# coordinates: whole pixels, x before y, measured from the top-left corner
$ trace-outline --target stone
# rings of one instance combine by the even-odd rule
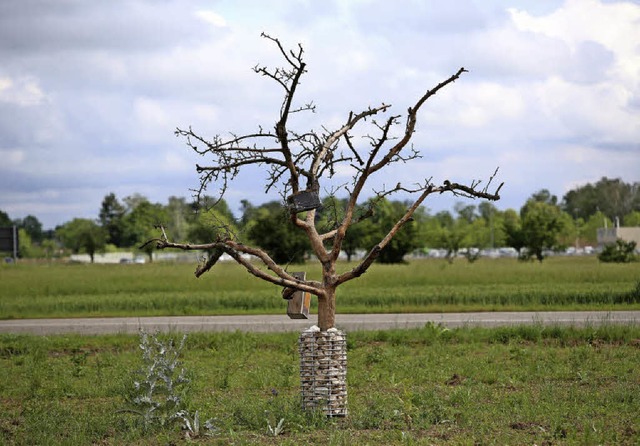
[[[299,339],[300,371],[302,394],[302,404],[304,409],[320,409],[328,416],[346,416],[347,412],[346,365],[346,337],[340,330],[333,328],[322,333],[316,325],[302,332]]]

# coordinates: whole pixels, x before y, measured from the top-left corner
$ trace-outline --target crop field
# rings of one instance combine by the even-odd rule
[[[556,257],[547,259],[542,263],[524,263],[511,259],[482,259],[471,265],[461,258],[451,265],[441,260],[418,260],[402,265],[375,265],[362,277],[346,284],[338,289],[338,313],[563,310],[627,310],[640,309],[640,264],[601,264],[593,257]],[[192,275],[196,265],[167,263],[123,265],[51,264],[4,265],[0,267],[0,318],[183,315],[196,315],[280,313],[286,311],[279,288],[251,276],[236,264],[220,263],[198,280]],[[290,271],[305,270],[309,278],[320,278],[319,266],[310,263],[305,265],[290,265]],[[344,263],[339,266],[346,269],[356,265]]]
[[[57,336],[45,337],[0,335],[0,444],[13,445],[123,445],[195,444],[276,445],[322,444],[327,445],[458,445],[465,444],[554,445],[637,445],[640,440],[640,369],[640,326],[613,326],[571,328],[533,326],[493,329],[465,328],[449,330],[433,324],[421,329],[348,333],[349,368],[348,377],[348,417],[331,419],[300,409],[296,334],[257,334],[225,333],[193,334],[188,337],[180,359],[190,381],[184,391],[184,408],[192,414],[199,410],[201,420],[212,419],[211,429],[199,431],[200,437],[188,439],[178,423],[168,423],[163,427],[145,428],[140,415],[123,411],[143,363],[137,336]]]

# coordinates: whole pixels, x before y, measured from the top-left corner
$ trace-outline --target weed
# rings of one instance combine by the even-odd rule
[[[272,426],[270,421],[268,417],[266,418],[267,426],[267,434],[275,437],[283,433],[284,431],[284,424],[285,418],[281,418],[275,427]]]
[[[78,349],[74,349],[72,352],[71,362],[72,361],[74,367],[72,373],[72,377],[80,377],[83,373],[84,369],[86,365],[89,354],[87,351],[82,351]]]
[[[218,432],[218,428],[214,424],[215,419],[210,419],[206,420],[203,426],[200,423],[199,411],[197,409],[192,417],[187,410],[180,410],[174,415],[184,423],[182,427],[185,432],[185,437],[189,439],[194,438],[198,438],[202,436],[212,436]]]
[[[190,381],[180,361],[180,357],[187,337],[185,334],[177,345],[172,337],[166,340],[160,339],[158,334],[150,335],[142,330],[139,335],[140,340],[139,347],[142,352],[143,368],[137,373],[141,380],[134,381],[132,394],[128,398],[129,408],[118,411],[131,413],[140,416],[145,432],[155,427],[164,427],[181,420],[186,439],[213,435],[218,432],[213,419],[208,419],[202,426],[200,420],[200,414],[197,409],[192,416],[188,410],[182,408],[185,387]]]
[[[446,327],[440,323],[429,322],[423,327],[423,331],[426,336],[436,339],[443,337],[445,337],[450,333],[450,329]]]
[[[383,348],[376,344],[366,356],[366,364],[371,365],[380,363],[386,360],[387,353]]]

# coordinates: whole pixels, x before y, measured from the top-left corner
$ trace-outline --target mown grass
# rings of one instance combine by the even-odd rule
[[[182,361],[192,378],[186,404],[192,413],[198,408],[203,418],[215,417],[219,432],[212,438],[194,440],[199,444],[247,444],[269,445],[326,444],[331,445],[400,444],[601,444],[634,445],[640,442],[638,415],[640,408],[640,326],[614,326],[571,328],[533,326],[492,329],[468,328],[448,330],[429,324],[422,329],[348,333],[349,367],[348,377],[349,417],[331,420],[299,409],[297,334],[267,334],[218,333],[189,335]],[[0,407],[0,445],[74,445],[83,444],[124,445],[188,444],[177,426],[148,433],[133,414],[118,413],[132,384],[132,372],[142,365],[136,336],[61,336],[45,337],[0,335]],[[267,435],[267,419],[273,425],[284,417],[285,433],[276,438]]]
[[[343,313],[398,312],[501,311],[640,309],[640,267],[636,264],[601,264],[593,257],[558,257],[545,260],[542,264],[518,262],[512,259],[482,259],[472,265],[461,259],[452,265],[440,260],[422,260],[403,265],[373,265],[369,272],[339,289],[338,311]],[[193,276],[194,264],[100,265],[57,264],[10,264],[0,267],[0,318],[79,317],[96,316],[195,315],[279,313],[285,311],[279,288],[254,278],[236,264],[219,264],[199,280]],[[321,272],[316,264],[289,266],[290,270],[306,270],[310,278],[319,278]],[[342,263],[339,268],[352,268],[354,264]]]

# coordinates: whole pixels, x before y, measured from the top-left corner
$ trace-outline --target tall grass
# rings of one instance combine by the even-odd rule
[[[593,257],[579,258],[551,258],[542,263],[523,263],[510,259],[483,259],[473,264],[461,260],[452,265],[440,260],[422,260],[403,265],[374,265],[365,275],[339,288],[338,311],[343,313],[366,312],[433,312],[446,311],[640,309],[640,268],[636,265],[601,264]],[[142,265],[87,265],[73,264],[3,265],[0,269],[0,318],[107,316],[184,315],[270,313],[284,312],[284,305],[278,288],[253,277],[236,264],[221,263],[200,279],[193,277],[194,265],[158,263]],[[319,279],[321,270],[314,264],[290,266],[290,270],[305,270],[310,278]],[[343,263],[338,266],[343,269],[353,268],[354,264]]]

